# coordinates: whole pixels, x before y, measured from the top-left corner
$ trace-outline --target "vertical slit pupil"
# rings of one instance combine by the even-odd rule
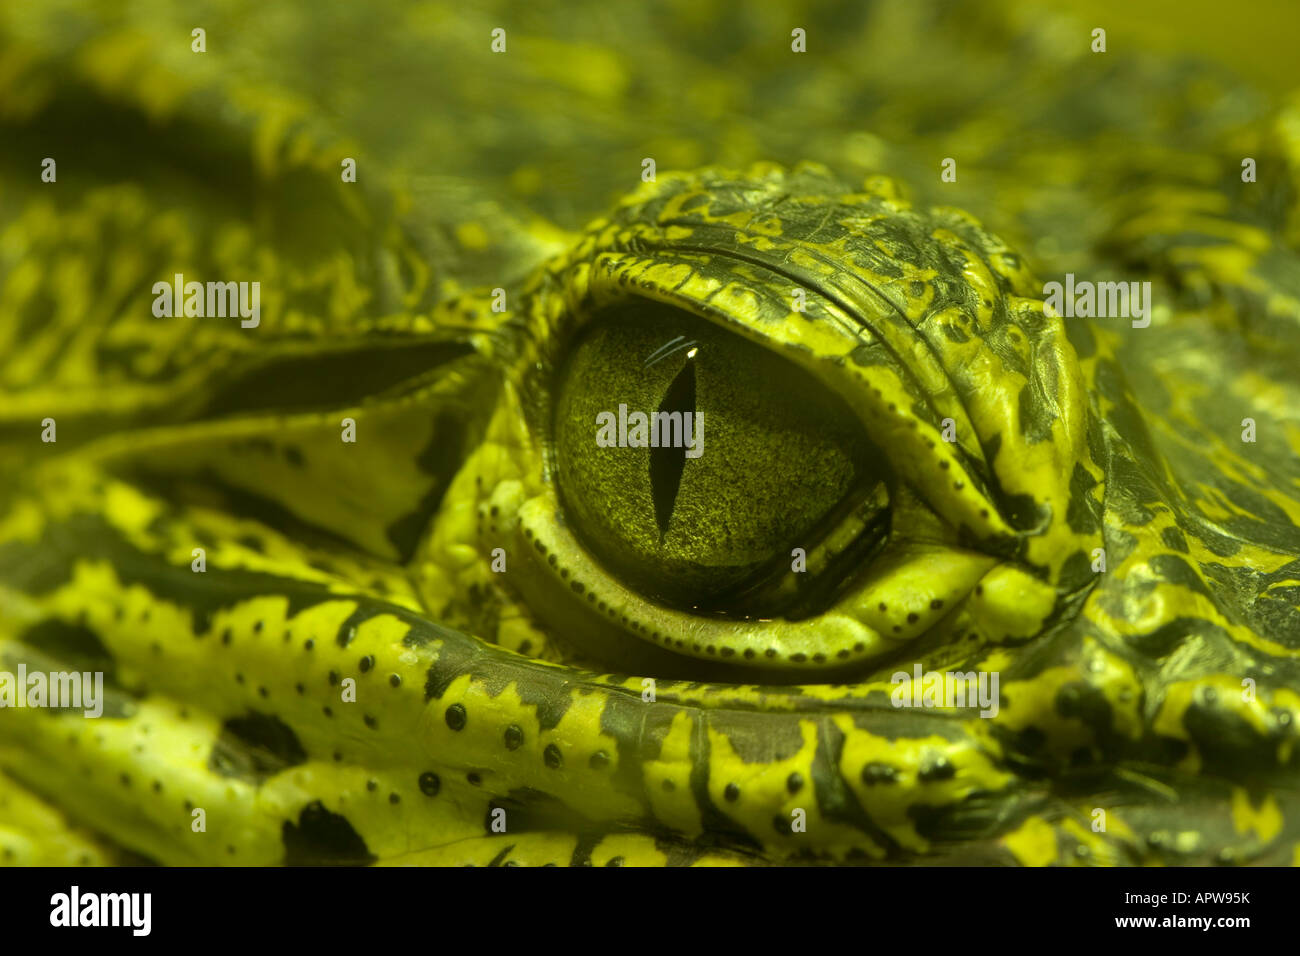
[[[652,421],[652,429],[657,429],[660,438],[659,445],[650,449],[650,475],[652,495],[661,542],[666,535],[679,489],[686,459],[685,454],[691,431],[687,426],[686,413],[695,414],[696,387],[693,361],[688,360],[673,380],[662,399],[657,413],[671,415],[676,414],[681,426],[679,432],[671,417]]]

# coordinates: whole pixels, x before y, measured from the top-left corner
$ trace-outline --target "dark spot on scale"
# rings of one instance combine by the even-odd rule
[[[323,706],[322,711],[323,715],[328,718],[333,718],[333,713],[332,708],[328,706]]]
[[[768,648],[765,652],[765,656],[769,658],[774,658],[778,652],[772,648]]]
[[[305,694],[305,686],[300,682],[295,684],[295,689],[298,694],[301,695]]]
[[[366,787],[369,792],[375,792],[378,788],[378,781],[371,779],[366,782]]]
[[[804,780],[801,774],[794,772],[789,775],[786,783],[788,792],[794,794],[798,792],[804,784]]]
[[[666,792],[674,792],[676,788],[676,785],[674,781],[670,779],[664,779],[661,784],[662,789]]]
[[[907,614],[907,623],[915,623],[919,620],[919,615],[914,612]]]
[[[724,790],[724,798],[729,802],[735,802],[740,797],[740,790],[737,784],[733,783],[728,783]]]
[[[314,640],[308,638],[304,643],[304,648],[307,652],[313,650],[314,646]]]
[[[400,687],[402,680],[399,674],[394,673],[390,675],[389,682],[391,686],[395,688]]]
[[[328,672],[327,678],[328,682],[331,686],[335,686],[339,683],[340,677],[337,671],[332,670]]]
[[[371,655],[365,655],[360,659],[359,664],[360,671],[363,673],[369,672],[374,666],[374,657]]]
[[[259,620],[254,624],[253,629],[255,633],[261,633],[264,625],[263,621]]]
[[[424,772],[418,779],[419,788],[423,794],[429,797],[437,796],[440,791],[441,782],[439,777],[436,773],[430,772]]]
[[[210,769],[219,776],[245,779],[257,785],[286,769],[304,763],[308,756],[293,730],[276,716],[250,711],[246,715],[225,721],[217,741],[213,746],[208,763]]]
[[[946,757],[940,756],[922,766],[917,777],[924,782],[935,782],[950,779],[955,776],[956,768]]]
[[[364,841],[346,818],[327,810],[319,800],[302,809],[297,825],[287,820],[282,826],[282,841],[285,847],[285,865],[364,865],[374,863],[377,857],[370,853]]]
[[[563,757],[561,752],[557,745],[553,744],[548,744],[544,751],[544,761],[547,766],[552,769],[559,769],[563,764]]]
[[[1161,538],[1166,547],[1184,554],[1189,553],[1188,546],[1185,538],[1179,529],[1175,527],[1166,527],[1161,533]]]
[[[887,604],[881,601],[878,605],[879,611],[883,612],[887,611]]]
[[[507,749],[512,751],[517,749],[523,744],[524,736],[522,729],[517,725],[511,724],[506,729],[504,733],[504,743]]]
[[[223,645],[228,645],[231,643],[232,633],[230,628],[225,628],[221,637],[221,641]]]
[[[467,774],[467,781],[474,786],[480,786],[482,782],[481,774],[472,771]]]
[[[391,792],[388,799],[390,804],[395,805],[400,802],[400,795],[395,792]]]
[[[884,784],[892,784],[897,781],[898,771],[894,767],[884,763],[874,761],[865,764],[861,772],[861,778],[863,783],[869,786]]]
[[[589,767],[596,770],[602,770],[609,766],[610,759],[607,753],[603,751],[595,751],[589,759]]]
[[[622,867],[624,864],[624,857],[612,857],[606,864],[607,867]]]
[[[467,715],[466,710],[463,705],[457,703],[449,706],[445,713],[445,720],[448,727],[454,731],[462,730],[466,726],[467,720]]]
[[[363,715],[363,721],[369,729],[377,729],[377,719],[371,715]]]

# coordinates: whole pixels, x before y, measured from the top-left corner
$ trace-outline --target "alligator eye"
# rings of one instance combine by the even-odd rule
[[[773,613],[760,584],[791,568],[792,548],[809,552],[850,513],[859,518],[864,501],[886,502],[883,455],[870,442],[847,405],[799,366],[773,352],[684,311],[659,303],[637,300],[594,315],[570,350],[559,377],[554,424],[556,473],[564,513],[575,534],[609,572],[654,600],[679,608],[716,612]]]

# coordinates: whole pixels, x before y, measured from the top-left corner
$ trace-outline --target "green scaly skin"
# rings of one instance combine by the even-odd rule
[[[0,668],[102,670],[108,697],[103,718],[31,709],[0,711],[0,852],[7,862],[530,864],[856,862],[1119,863],[1292,862],[1300,845],[1293,739],[1300,706],[1300,444],[1294,196],[1285,175],[1253,194],[1229,185],[1242,136],[1283,171],[1298,168],[1287,119],[1168,147],[1205,159],[1160,182],[1153,161],[1111,160],[1062,205],[1118,194],[1104,224],[1075,229],[1035,220],[1033,197],[1007,195],[1015,249],[958,208],[910,200],[905,184],[876,174],[856,184],[818,164],[663,171],[577,234],[443,192],[443,233],[418,226],[410,193],[336,182],[346,143],[298,148],[270,107],[233,122],[268,187],[247,207],[169,193],[166,169],[238,183],[244,168],[198,150],[142,159],[136,180],[73,185],[17,203],[6,193],[0,314]],[[591,408],[652,407],[689,360],[707,427],[705,456],[685,463],[672,521],[657,528],[649,448],[602,459],[582,441]],[[1084,248],[1091,278],[1147,278],[1159,307],[1150,328],[1046,315],[1041,288]],[[263,322],[151,318],[149,286],[173,275],[261,279]],[[894,707],[892,675],[921,670],[998,673],[999,711]],[[737,337],[822,387],[826,434],[781,432],[789,398],[740,378]],[[654,316],[651,339],[698,336],[705,347],[647,372],[633,349],[581,350],[621,315]],[[67,67],[112,109],[188,117],[115,88],[93,51],[45,61],[22,44],[31,74]],[[689,589],[755,566],[763,584],[742,597],[787,608],[780,614],[693,610]],[[874,458],[842,505],[814,507],[835,445],[862,439]],[[61,100],[36,100],[5,122],[39,140],[67,127]],[[1007,183],[1054,156],[1052,147],[1002,162]],[[44,418],[57,420],[57,443],[38,442]],[[792,548],[806,551],[806,572],[787,571]],[[716,559],[706,572],[690,563],[701,547]]]

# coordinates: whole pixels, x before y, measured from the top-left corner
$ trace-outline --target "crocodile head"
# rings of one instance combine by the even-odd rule
[[[0,843],[16,861],[119,860],[124,850],[164,863],[614,864],[824,862],[1290,862],[1298,838],[1291,793],[1300,621],[1294,584],[1300,552],[1294,258],[1280,231],[1208,218],[1196,186],[1138,188],[1088,246],[1108,253],[1093,278],[1153,282],[1154,322],[1060,317],[1027,263],[1062,260],[1006,244],[961,210],[908,200],[906,185],[877,175],[855,186],[816,165],[661,173],[577,235],[534,222],[487,220],[514,245],[508,257],[461,202],[452,237],[412,237],[400,205],[336,195],[337,155],[276,171],[280,197],[258,210],[273,235],[308,203],[326,243],[297,229],[259,249],[241,208],[179,223],[135,186],[99,185],[62,207],[33,200],[16,219],[25,240],[6,288],[11,352],[1,364],[0,671],[102,673],[101,710],[13,708],[0,719]],[[269,287],[257,329],[204,315],[149,319],[152,279],[230,277],[255,267]],[[134,250],[101,275],[76,269],[126,233]],[[26,125],[47,131],[67,127],[56,103]],[[111,305],[84,321],[95,288],[111,289]],[[216,237],[196,253],[188,233]]]
[[[845,861],[958,855],[1031,861],[1255,855],[1278,843],[1274,797],[1257,809],[1233,784],[1286,772],[1293,697],[1291,605],[1270,593],[1295,555],[1260,519],[1267,474],[1214,479],[1224,502],[1253,506],[1235,525],[1197,497],[1198,479],[1164,444],[1125,383],[1115,331],[1067,330],[1016,253],[961,212],[916,210],[883,178],[851,191],[821,169],[663,176],[509,290],[454,298],[399,341],[418,371],[406,385],[338,412],[248,412],[231,404],[300,366],[320,374],[336,353],[282,356],[238,373],[194,420],[105,439],[39,468],[40,492],[12,505],[2,553],[13,661],[87,660],[110,678],[103,718],[32,716],[7,750],[10,772],[126,846],[161,860],[487,862]],[[597,442],[600,414],[622,406],[703,418],[701,445]],[[1238,816],[1214,817],[1204,807],[1232,803]],[[102,784],[72,797],[80,773]],[[196,809],[211,828],[191,834]],[[379,361],[395,368],[393,340]]]

